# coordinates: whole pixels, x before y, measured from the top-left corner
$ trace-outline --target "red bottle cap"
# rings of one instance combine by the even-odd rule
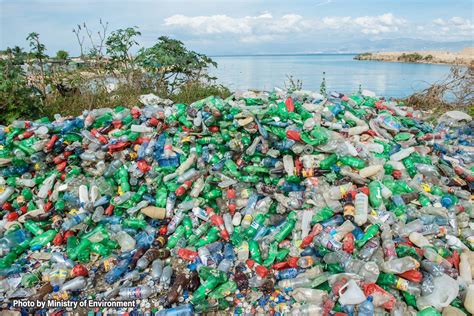
[[[12,212],[6,215],[6,217],[7,221],[15,221],[19,216],[16,212]]]

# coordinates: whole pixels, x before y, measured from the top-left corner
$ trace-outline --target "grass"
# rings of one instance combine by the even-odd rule
[[[168,97],[176,103],[181,103],[190,104],[196,101],[207,97],[212,95],[220,97],[224,99],[228,97],[232,94],[230,90],[226,87],[222,85],[210,84],[204,84],[195,80],[184,85],[177,93]]]
[[[176,103],[182,103],[189,104],[212,95],[226,98],[231,95],[231,91],[227,88],[221,85],[204,83],[197,81],[187,82],[177,93],[170,94],[161,89],[157,91],[152,91],[132,85],[121,85],[114,91],[111,94],[104,90],[93,92],[89,91],[63,96],[57,94],[49,96],[45,106],[42,109],[43,114],[51,118],[57,113],[66,116],[78,116],[84,111],[99,108],[122,106],[130,108],[134,106],[142,106],[139,102],[139,96],[143,94],[153,93],[163,98],[167,98],[172,100]]]

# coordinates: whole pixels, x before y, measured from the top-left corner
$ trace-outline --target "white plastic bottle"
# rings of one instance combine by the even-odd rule
[[[399,151],[390,156],[390,160],[393,161],[400,161],[407,157],[416,150],[415,149],[414,147],[407,147],[409,148],[402,149]]]
[[[358,226],[361,226],[367,222],[368,214],[368,196],[365,194],[360,192],[356,194],[354,204],[355,208],[354,221]]]
[[[382,169],[383,171],[383,165],[372,165],[362,169],[359,171],[359,175],[364,178],[366,178],[374,176],[380,172]]]

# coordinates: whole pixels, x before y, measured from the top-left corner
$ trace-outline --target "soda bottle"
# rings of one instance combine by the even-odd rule
[[[357,240],[356,242],[356,246],[359,248],[361,248],[366,242],[372,238],[378,233],[379,229],[379,225],[377,224],[373,224],[369,226],[368,226],[365,231],[363,237]]]
[[[343,215],[345,220],[354,221],[355,211],[355,207],[353,203],[352,202],[352,196],[349,194],[348,194],[344,204],[343,207]]]
[[[377,281],[377,284],[390,286],[390,287],[398,289],[402,291],[405,291],[413,295],[418,295],[422,292],[421,291],[420,285],[411,282],[397,276],[393,274],[390,274],[380,273],[379,277]]]
[[[236,291],[237,289],[237,285],[234,281],[230,280],[219,286],[211,292],[209,293],[208,298],[211,299],[220,299],[230,295]]]
[[[152,295],[154,293],[151,287],[147,286],[139,286],[135,287],[129,288],[124,288],[120,289],[119,294],[120,297],[127,299],[145,299]]]
[[[372,181],[369,185],[369,200],[371,205],[376,209],[378,209],[382,204],[383,203],[382,198],[382,187],[380,182],[378,181]]]

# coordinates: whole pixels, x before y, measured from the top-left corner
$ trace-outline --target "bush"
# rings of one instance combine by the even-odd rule
[[[61,60],[67,60],[69,56],[69,53],[67,51],[63,50],[58,50],[60,51],[57,51],[56,55],[56,59]]]
[[[398,57],[398,60],[401,61],[414,62],[419,61],[423,59],[423,56],[417,53],[412,53],[408,54],[404,53],[402,55]]]
[[[22,67],[26,55],[22,50],[17,47],[16,49],[7,49],[7,59],[0,59],[0,110],[2,114],[0,116],[0,124],[7,124],[18,118],[32,118],[39,117],[42,112],[41,108],[42,104],[41,94],[40,90],[28,84],[26,74]]]

